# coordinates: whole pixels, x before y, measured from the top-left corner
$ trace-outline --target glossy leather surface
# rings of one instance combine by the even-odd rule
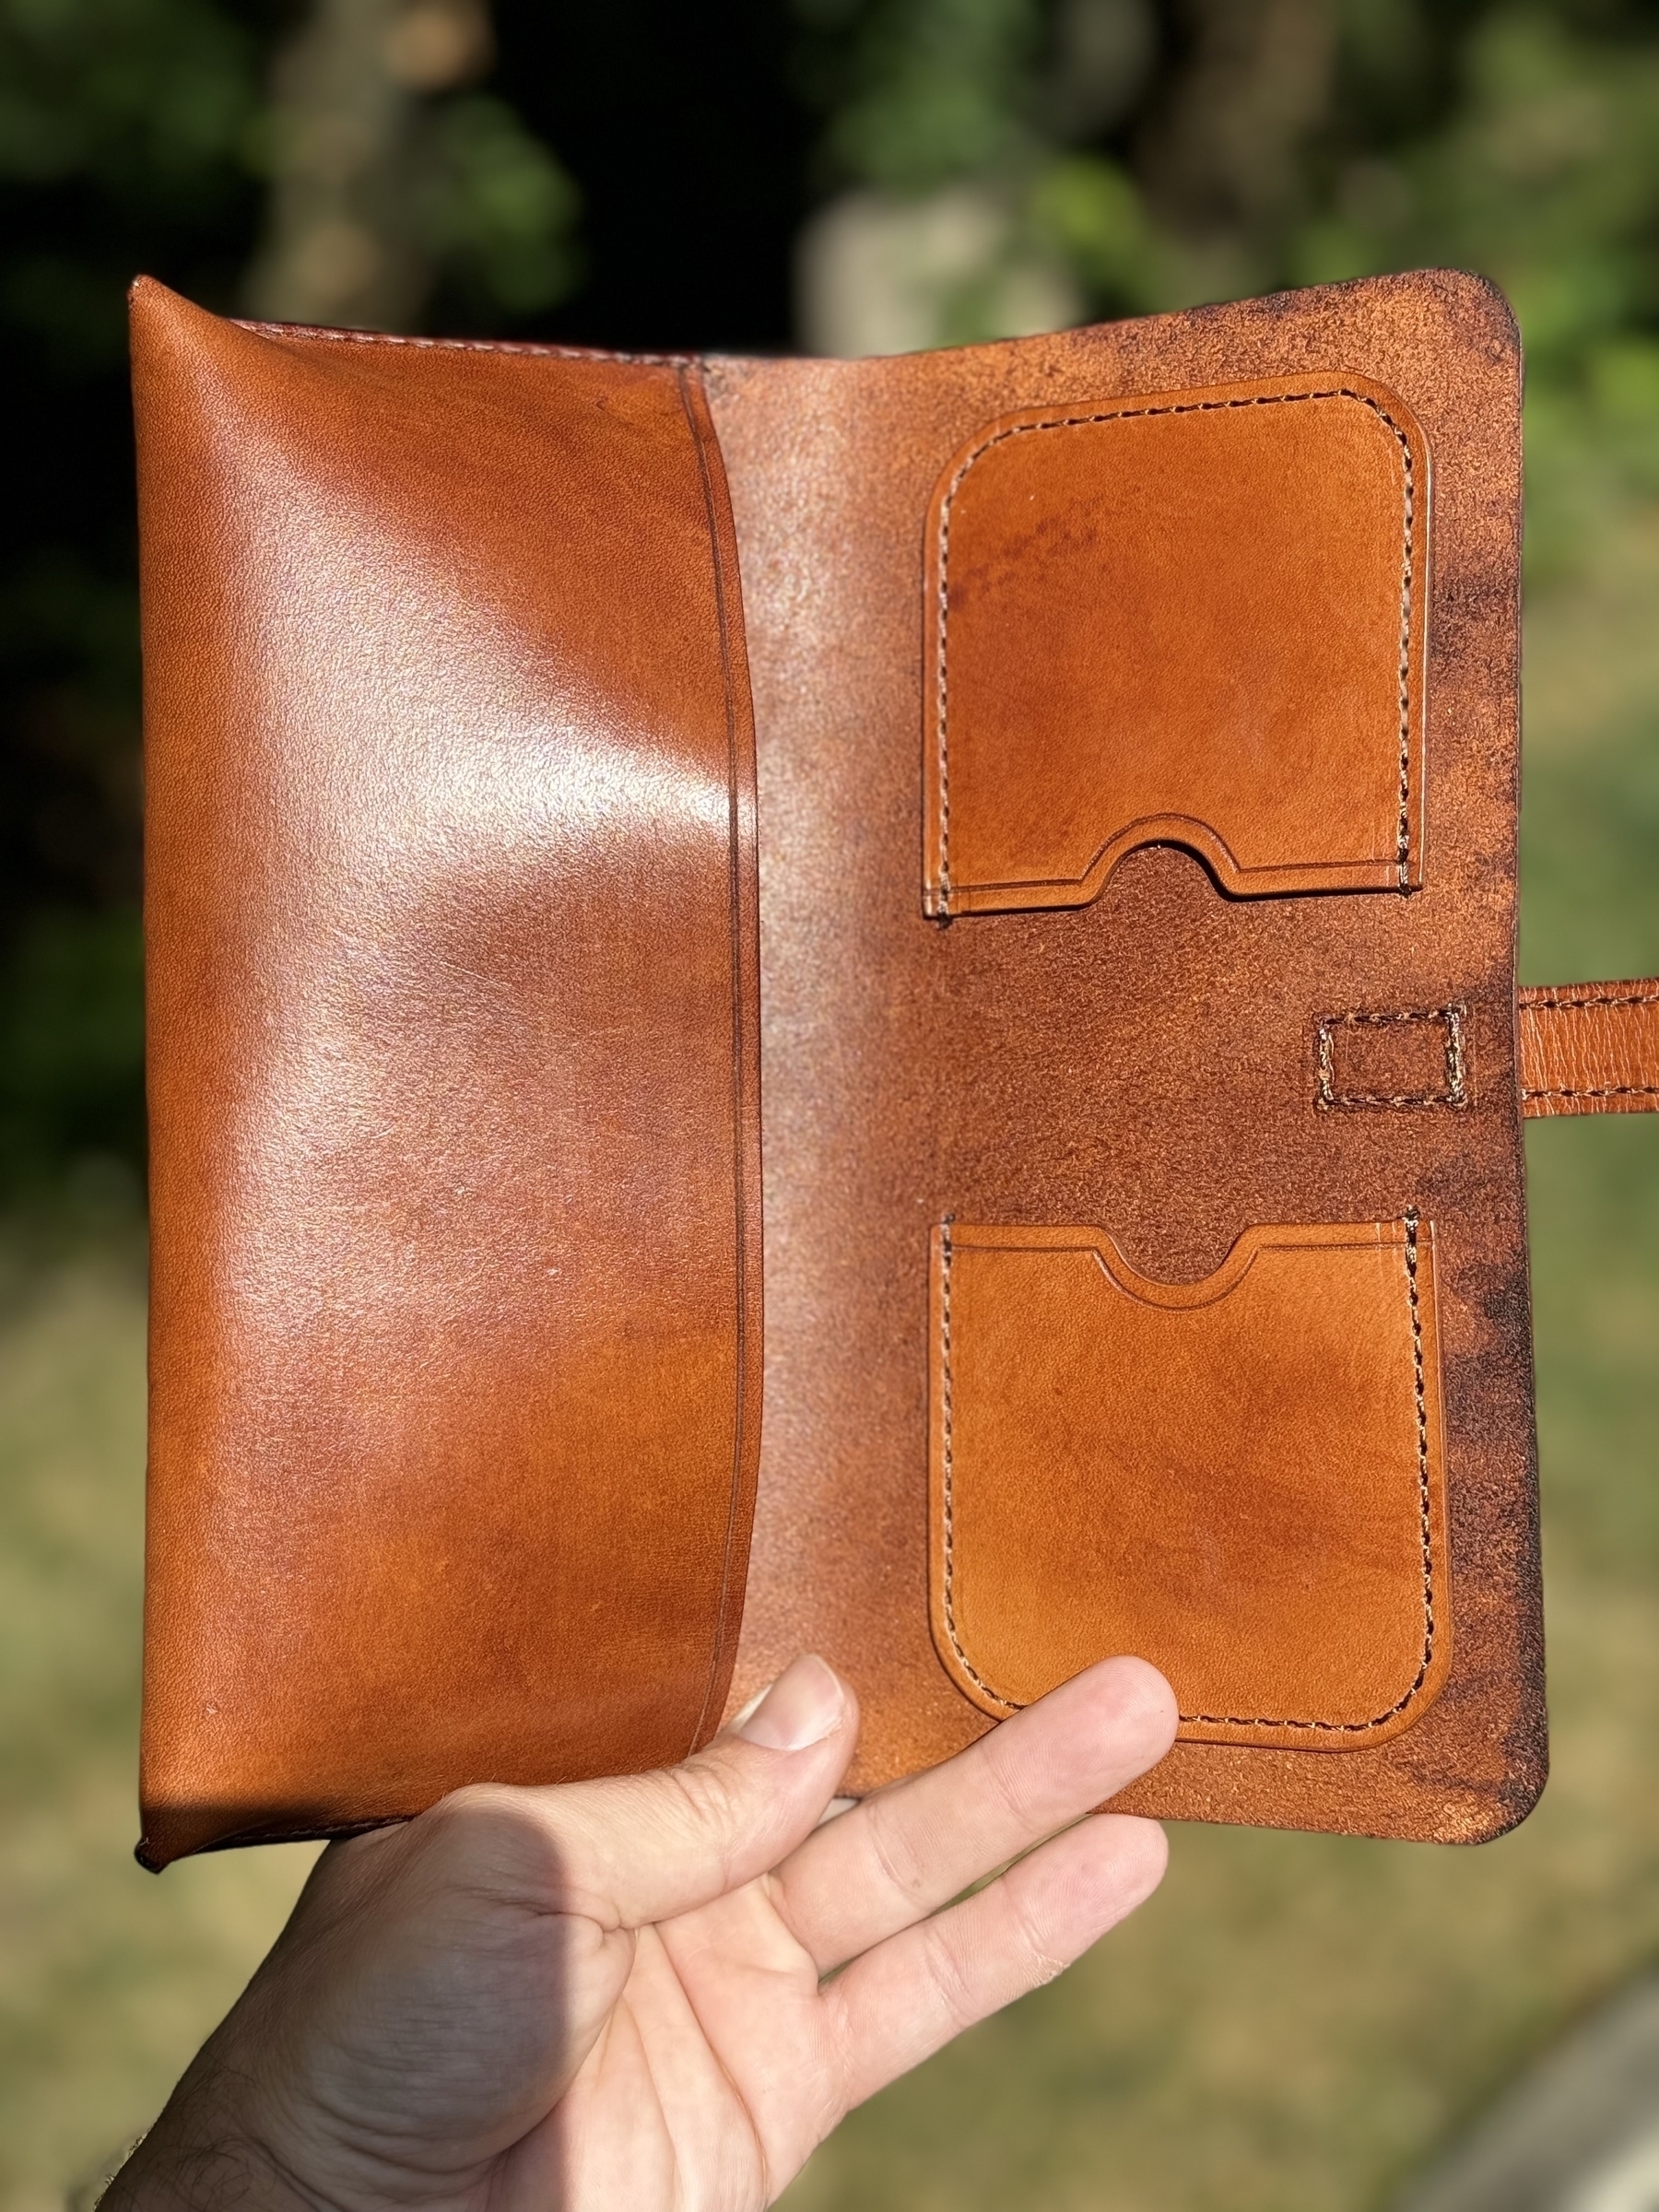
[[[549,1778],[680,1758],[719,1718],[735,1644],[757,1448],[759,1313],[752,759],[731,535],[700,392],[676,369],[244,330],[143,285],[135,299],[147,654],[148,947],[154,1278],[143,1800],[150,1863],[225,1837],[331,1830],[415,1810],[465,1780]]]
[[[867,361],[668,362],[235,328],[143,287],[138,300],[149,742],[156,1306],[145,1778],[152,1858],[238,1834],[333,1829],[410,1811],[456,1780],[607,1771],[675,1756],[805,1647],[823,1651],[864,1700],[859,1789],[950,1754],[994,1720],[930,1627],[929,1464],[939,1444],[936,1235],[1090,1234],[1125,1300],[1056,1288],[1041,1353],[1067,1390],[1053,1477],[1019,1441],[1030,1360],[982,1364],[971,1409],[975,1563],[965,1651],[1019,1696],[1132,1631],[1194,1683],[1188,1737],[1124,1802],[1160,1814],[1475,1841],[1520,1818],[1543,1783],[1545,1735],[1513,972],[1520,361],[1503,302],[1474,278],[1429,273],[933,356]],[[1239,449],[1253,500],[1227,512],[1189,444],[1137,493],[1148,573],[1171,556],[1145,524],[1175,468],[1232,594],[1194,669],[1135,662],[1150,781],[1116,792],[1082,639],[1097,614],[1161,619],[1124,547],[1052,479],[984,477],[954,644],[937,633],[939,486],[1005,424],[1097,416],[1237,387],[1385,394],[1405,445],[1353,400],[1335,442]],[[1174,1574],[1010,1603],[1052,1553],[997,1562],[1061,1474],[1087,1512],[1091,1466],[1120,1453],[1141,1495],[1179,1469],[1170,1546],[1232,1562],[1212,1619]],[[1361,1314],[1374,1351],[1345,1409],[1384,1439],[1364,1477],[1388,1509],[1371,1549],[1316,1360],[1265,1361],[1261,1324],[1228,1336],[1279,1268],[1264,1248],[1230,1298],[1201,1294],[1272,1223],[1304,1273],[1274,1311]],[[1178,1317],[1195,1344],[1181,1413],[1100,1391],[1118,1332]],[[941,867],[939,644],[967,682],[965,875]],[[759,1400],[758,1140],[764,1135],[766,1331],[759,1494],[741,1593]],[[1290,605],[1249,599],[1263,502],[1281,569],[1318,548]],[[981,1359],[1015,1306],[990,1278],[963,1295]],[[1109,1564],[1124,1510],[1102,1484],[1084,1539]],[[1312,1752],[1288,1722],[1325,1718],[1351,1742]],[[1415,1334],[1400,1224],[1421,1222]],[[748,782],[745,641],[753,675],[759,829]],[[1273,1436],[1311,1442],[1275,1486]],[[1053,845],[1054,790],[1087,799]]]

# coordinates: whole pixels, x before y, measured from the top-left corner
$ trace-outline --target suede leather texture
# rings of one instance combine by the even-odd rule
[[[1400,1733],[1332,1750],[1188,1737],[1122,1802],[1140,1812],[1471,1841],[1512,1826],[1535,1802],[1546,1768],[1524,1202],[1514,1053],[1520,454],[1518,339],[1505,302],[1479,279],[1429,272],[945,354],[851,363],[712,361],[709,386],[736,519],[756,711],[760,843],[766,1261],[766,1403],[759,1500],[734,1700],[748,1696],[800,1647],[819,1648],[859,1686],[865,1726],[853,1786],[865,1789],[949,1755],[994,1723],[953,1677],[929,1623],[930,1247],[943,1226],[1099,1231],[1147,1279],[1188,1286],[1213,1275],[1253,1228],[1420,1221],[1434,1238],[1451,1656],[1440,1691]],[[1086,902],[929,917],[928,785],[938,744],[936,529],[941,485],[963,454],[1012,418],[1097,414],[1230,386],[1320,390],[1359,384],[1394,396],[1433,478],[1416,487],[1423,712],[1417,888],[1236,896],[1203,837],[1172,841],[1162,803]],[[1053,641],[1100,636],[1095,732],[1110,730],[1114,684],[1134,654],[1101,589],[1135,552],[1090,539],[1087,504],[1018,556],[1007,521],[989,528],[973,576],[1032,559],[1058,595],[1075,580],[1085,604],[999,629],[979,666],[981,724],[1030,747],[1084,745],[1073,719],[1041,720],[1053,696]],[[1458,1099],[1340,1106],[1321,1100],[1320,1035],[1349,1019],[1459,1009]],[[1399,668],[1400,475],[1376,439],[1389,565],[1351,571],[1372,612],[1345,666]],[[1255,1440],[1228,1438],[1194,1406],[1190,1526],[1247,1524]],[[1043,1653],[1080,1659],[1108,1625],[1088,1578],[1053,1577],[1030,1617],[1026,1687],[1044,1678]],[[1353,487],[1309,406],[1284,429],[1278,500],[1349,515]],[[1107,1470],[1089,1497],[1030,1452],[1007,1465],[1005,1521],[1089,1511],[1111,1543],[1120,1508]],[[1317,667],[1329,602],[1309,592],[1274,601],[1280,669]],[[1212,659],[1181,674],[1178,705],[1228,694],[1226,626],[1195,634]],[[975,872],[1008,875],[1010,805],[985,767],[968,803],[1005,806]],[[1053,524],[1065,495],[1060,477],[1018,488]],[[1268,794],[1261,828],[1322,820]],[[1094,806],[1065,864],[1117,826]],[[1286,1534],[1264,1500],[1254,1569]],[[1225,542],[1210,567],[1247,576],[1249,549]],[[1284,1571],[1319,1577],[1314,1528]],[[1341,1640],[1352,1625],[1334,1602],[1322,1630]],[[1373,697],[1349,728],[1362,759]],[[1202,484],[1190,444],[1169,465]],[[1253,826],[1205,825],[1241,847]]]

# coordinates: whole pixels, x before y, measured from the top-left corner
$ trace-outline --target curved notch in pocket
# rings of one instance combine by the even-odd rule
[[[1346,375],[1243,383],[1003,417],[954,458],[936,487],[928,527],[925,906],[932,914],[1082,905],[1096,897],[1124,853],[1148,841],[1177,841],[1196,851],[1232,894],[1410,889],[1422,880],[1424,617],[1430,462],[1421,432],[1398,397],[1366,379]]]
[[[958,1687],[983,1711],[1005,1715],[1110,1653],[1135,1652],[1162,1667],[1175,1687],[1186,1739],[1335,1750],[1372,1744],[1411,1724],[1439,1691],[1448,1663],[1447,1557],[1432,1230],[1412,1218],[1387,1223],[1251,1228],[1213,1277],[1189,1286],[1152,1282],[1129,1267],[1110,1238],[1092,1229],[949,1227],[935,1232],[933,1266],[931,1609],[935,1644]]]

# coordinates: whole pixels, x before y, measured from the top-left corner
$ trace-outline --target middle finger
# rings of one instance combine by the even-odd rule
[[[993,1730],[959,1756],[860,1803],[813,1832],[768,1879],[773,1903],[823,1973],[935,1911],[981,1877],[1101,1804],[1162,1757],[1174,1735],[1174,1700],[1161,1676],[1141,1660],[1119,1657],[1095,1665]]]

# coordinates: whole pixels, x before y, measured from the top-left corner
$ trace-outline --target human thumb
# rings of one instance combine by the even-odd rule
[[[857,1733],[857,1706],[850,1690],[821,1658],[798,1657],[718,1738],[678,1766],[649,1773],[532,1792],[557,1837],[563,1905],[613,1926],[637,1927],[697,1908],[771,1869],[810,1832],[829,1803],[850,1760]]]

